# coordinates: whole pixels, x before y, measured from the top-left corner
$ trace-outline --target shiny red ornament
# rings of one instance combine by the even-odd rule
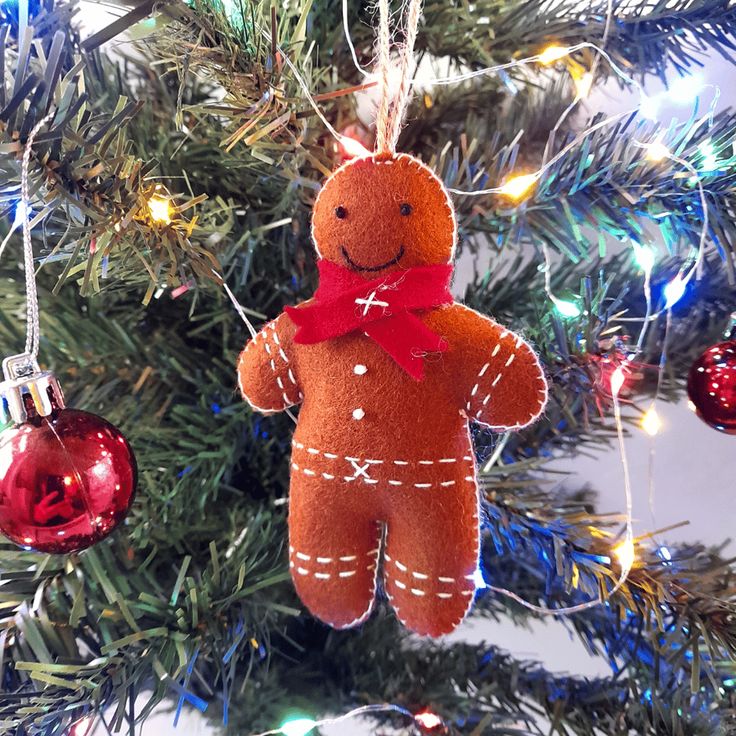
[[[93,414],[73,409],[55,407],[48,416],[42,416],[33,410],[33,403],[26,400],[27,420],[4,430],[0,435],[0,531],[17,544],[43,552],[68,553],[85,549],[104,538],[124,519],[133,499],[137,475],[136,462],[130,446],[119,430],[105,420]]]
[[[736,435],[736,340],[729,340],[708,348],[694,363],[689,374],[687,388],[689,397],[698,416],[711,427],[727,434]]]

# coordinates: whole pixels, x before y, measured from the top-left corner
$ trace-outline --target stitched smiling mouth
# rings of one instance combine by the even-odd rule
[[[373,266],[367,266],[359,264],[353,261],[345,247],[341,247],[342,253],[349,267],[354,270],[368,272],[376,272],[398,263],[404,254],[404,245],[402,244],[394,257],[385,263]]]

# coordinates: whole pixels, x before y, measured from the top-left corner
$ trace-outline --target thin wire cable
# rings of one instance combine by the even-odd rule
[[[622,560],[621,576],[605,598],[601,595],[596,599],[571,606],[555,609],[545,607],[530,603],[516,593],[507,589],[487,584],[486,589],[514,600],[526,608],[542,615],[559,616],[565,616],[593,608],[602,604],[619,590],[626,583],[633,565],[633,555]],[[626,515],[625,532],[623,544],[633,550],[633,497],[630,479],[629,465],[624,443],[623,425],[621,417],[619,394],[620,387],[612,389],[612,395],[620,456],[623,472],[626,503]]]
[[[53,118],[55,111],[50,111],[32,129],[27,140],[22,158],[21,179],[21,199],[17,207],[21,208],[25,278],[26,288],[26,339],[25,352],[36,361],[39,351],[40,329],[40,314],[34,265],[34,259],[31,232],[31,213],[29,173],[30,161],[34,139],[43,126]]]
[[[418,30],[418,26],[422,10],[422,0],[409,0],[406,34],[402,52],[399,76],[399,88],[389,118],[388,144],[390,151],[395,151],[409,99],[410,93],[413,87],[410,72],[410,66],[414,56],[414,48]]]
[[[420,80],[421,84],[427,86],[448,85],[470,80],[474,78],[544,61],[545,57],[543,53],[505,63],[459,74]],[[644,88],[640,83],[625,72],[612,58],[609,53],[595,43],[585,41],[564,48],[565,56],[586,48],[594,50],[607,61],[613,72],[620,78],[636,88],[641,95],[645,94]]]
[[[221,280],[225,291],[237,312],[246,326],[252,338],[255,339],[258,333],[250,321],[247,317],[243,308],[226,282],[223,277],[217,274]]]
[[[248,318],[242,306],[226,282],[223,276],[212,269],[212,271],[220,280],[222,282],[223,288],[233,305],[236,311],[246,326],[253,340],[259,334]],[[285,411],[295,424],[297,424],[297,419],[289,407]]]
[[[300,87],[304,93],[307,100],[323,124],[330,133],[337,141],[342,143],[346,138],[334,128],[326,117],[313,97],[308,85],[299,72],[294,64],[288,56],[279,46],[278,49],[284,61],[291,71]],[[270,35],[263,32],[266,37],[270,40]]]
[[[359,73],[365,77],[371,76],[370,72],[369,72],[361,66],[358,60],[356,50],[350,33],[348,19],[348,0],[342,0],[342,16],[344,33],[346,41],[349,47],[354,64]]]
[[[389,77],[390,65],[390,48],[391,42],[389,24],[389,13],[388,0],[379,0],[378,68],[379,75],[381,82],[381,92],[376,122],[376,151],[380,153],[389,152],[389,119],[390,97],[390,81]]]
[[[544,173],[578,145],[581,141],[594,132],[635,112],[639,108],[632,108],[632,109],[612,115],[584,130],[543,166],[535,172],[529,175],[534,177],[535,181],[538,181]],[[503,193],[506,189],[503,186],[499,187],[494,187],[478,190],[465,190],[454,188],[447,188],[450,193],[468,196],[481,196],[489,194]]]
[[[315,722],[312,728],[316,729],[340,723],[346,720],[363,715],[373,713],[385,713],[394,712],[409,718],[415,720],[414,714],[401,706],[394,704],[372,704],[356,708],[342,715],[335,717],[323,719]],[[276,736],[285,732],[280,728],[278,728],[251,735],[254,736]]]
[[[22,224],[23,218],[23,208],[19,206],[16,209],[15,215],[11,226],[7,234],[0,244],[0,259],[4,252],[4,251],[12,236]]]

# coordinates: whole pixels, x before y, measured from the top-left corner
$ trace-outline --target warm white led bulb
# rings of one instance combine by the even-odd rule
[[[669,157],[670,156],[670,152],[666,145],[658,141],[646,145],[646,158],[653,162],[659,162]]]
[[[500,193],[505,195],[513,199],[518,200],[522,199],[529,191],[533,187],[537,180],[537,174],[526,174],[524,175],[517,175],[508,179],[499,189]]]
[[[560,60],[567,56],[570,52],[570,48],[557,45],[550,45],[538,55],[538,61],[544,65],[548,65]]]
[[[154,222],[167,225],[171,223],[172,207],[170,198],[157,194],[153,194],[147,201],[150,217]]]
[[[641,428],[650,436],[656,436],[660,431],[662,427],[662,422],[655,407],[651,406],[642,416],[640,423]]]
[[[635,546],[633,541],[630,537],[619,544],[613,550],[623,570],[627,571],[632,569],[635,559]]]

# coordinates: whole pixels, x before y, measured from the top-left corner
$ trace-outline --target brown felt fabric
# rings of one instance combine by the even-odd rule
[[[449,197],[437,177],[417,160],[407,155],[381,156],[353,160],[336,171],[321,190],[313,214],[313,235],[321,257],[348,266],[342,251],[344,247],[355,264],[371,267],[385,263],[394,258],[403,245],[404,254],[397,265],[401,268],[450,262],[456,237],[454,215]],[[401,204],[409,204],[412,212],[406,216],[401,215]],[[338,207],[343,207],[346,214],[343,220],[334,213]],[[365,272],[366,278],[375,278],[377,272]]]
[[[428,327],[447,340],[448,350],[425,357],[425,379],[416,382],[382,348],[359,332],[311,345],[294,343],[295,324],[284,314],[268,326],[242,351],[238,376],[244,396],[259,410],[274,411],[302,402],[294,439],[290,501],[290,567],[298,593],[312,613],[332,626],[345,627],[364,621],[374,604],[376,581],[380,579],[399,618],[417,633],[436,636],[450,632],[460,623],[472,601],[479,532],[476,474],[468,428],[468,419],[499,428],[517,428],[533,421],[543,410],[548,390],[536,356],[521,338],[457,302],[420,315]],[[427,170],[408,162],[395,168],[366,160],[350,167],[372,183],[369,191],[349,177],[350,193],[341,199],[348,210],[355,190],[362,191],[360,216],[331,243],[350,242],[363,259],[377,264],[388,252],[378,251],[372,234],[399,232],[403,225],[397,204],[394,218],[368,204],[407,201],[421,214],[425,195],[437,196],[441,210],[443,191],[438,181],[430,186]],[[401,240],[411,261],[392,268],[446,260],[453,248],[454,226],[431,216],[431,230],[401,230]],[[320,239],[333,230],[319,222],[328,218],[337,201],[322,194],[315,209],[315,231],[322,254],[341,258]],[[385,544],[379,549],[380,532],[385,527]]]

